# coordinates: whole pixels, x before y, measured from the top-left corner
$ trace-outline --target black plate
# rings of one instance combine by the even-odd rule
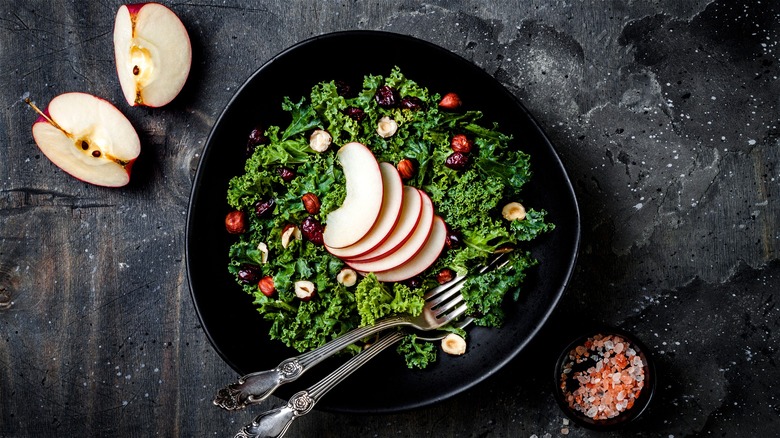
[[[232,240],[224,229],[224,217],[228,210],[226,192],[230,178],[243,172],[247,134],[256,123],[286,125],[290,116],[280,108],[284,95],[296,100],[320,81],[338,79],[361,85],[364,74],[387,75],[395,65],[408,77],[437,93],[458,92],[468,108],[483,110],[487,120],[498,122],[502,130],[513,135],[518,146],[530,154],[534,176],[525,190],[524,204],[545,209],[558,228],[533,242],[529,248],[540,263],[522,287],[522,299],[508,304],[506,325],[499,329],[473,328],[469,330],[469,351],[459,358],[440,353],[438,362],[424,371],[406,369],[400,356],[388,351],[361,369],[317,404],[318,409],[338,412],[375,413],[400,411],[435,403],[468,389],[494,373],[519,353],[539,330],[559,300],[571,276],[578,250],[580,231],[579,213],[573,189],[560,159],[546,136],[524,107],[498,81],[470,62],[446,50],[424,41],[392,33],[368,31],[349,31],[319,36],[300,43],[271,59],[251,76],[231,100],[216,123],[205,146],[194,183],[188,214],[186,253],[189,284],[196,309],[206,334],[221,357],[240,374],[276,367],[279,361],[296,354],[265,335],[268,326],[255,310],[248,295],[241,291],[227,272],[228,249]],[[336,358],[318,366],[298,381],[281,387],[275,394],[285,399],[320,378],[344,358]]]

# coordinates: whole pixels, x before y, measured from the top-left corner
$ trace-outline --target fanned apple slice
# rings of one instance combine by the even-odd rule
[[[346,196],[341,206],[328,214],[325,220],[326,227],[323,233],[323,242],[327,247],[336,249],[343,248],[354,244],[363,238],[370,230],[378,218],[384,199],[382,177],[379,165],[371,151],[364,144],[353,142],[342,146],[337,153],[337,157],[342,167],[346,181]]]
[[[344,259],[346,260],[363,261],[363,262],[375,260],[383,257],[396,250],[404,244],[411,235],[420,220],[423,210],[423,204],[421,192],[415,188],[410,186],[404,186],[402,205],[399,218],[392,231],[380,245],[368,252],[352,258]]]
[[[40,149],[53,163],[69,174],[85,182],[102,186],[117,187],[126,185],[129,181],[132,166],[139,154],[141,149],[139,137],[129,120],[115,107],[107,101],[86,93],[64,93],[51,100],[46,111],[41,111],[30,102],[27,102],[41,115],[32,126],[33,138]]]
[[[428,195],[418,190],[422,197],[423,209],[418,223],[406,242],[397,249],[382,257],[369,261],[359,261],[347,260],[346,263],[355,270],[362,272],[379,272],[389,270],[401,265],[415,256],[424,246],[432,230],[434,219],[434,210],[432,201]]]
[[[128,104],[135,106],[161,107],[174,99],[182,89],[190,72],[192,56],[191,43],[186,28],[176,14],[167,7],[157,3],[151,2],[121,6],[117,12],[113,35],[116,66],[120,85]]]
[[[383,200],[378,218],[366,236],[354,244],[344,248],[326,248],[332,254],[340,258],[350,258],[357,257],[372,250],[382,243],[391,233],[398,221],[403,203],[403,183],[397,169],[390,163],[384,162],[379,164],[382,177],[383,193]]]
[[[429,237],[424,247],[412,258],[398,267],[385,271],[374,273],[378,280],[384,282],[397,282],[406,280],[419,274],[436,262],[446,242],[447,230],[446,224],[442,218],[436,216],[434,219],[433,228]]]

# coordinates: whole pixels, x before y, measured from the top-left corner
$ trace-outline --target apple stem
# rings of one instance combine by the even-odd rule
[[[36,112],[54,126],[61,131],[66,132],[63,128],[52,119],[35,105],[29,97],[25,97],[24,102],[26,103]]]

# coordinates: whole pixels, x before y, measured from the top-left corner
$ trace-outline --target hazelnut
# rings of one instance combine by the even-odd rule
[[[225,226],[228,233],[233,234],[243,234],[246,230],[246,219],[245,215],[242,211],[236,210],[228,213],[225,218]]]
[[[266,244],[262,242],[260,242],[257,246],[257,250],[260,251],[261,255],[261,260],[262,264],[263,264],[267,263],[268,259],[269,252],[268,248]]]
[[[344,268],[338,273],[336,278],[338,282],[346,287],[350,287],[357,283],[357,273],[352,269],[348,268]]]
[[[282,247],[286,249],[289,245],[290,241],[294,239],[297,240],[302,240],[302,235],[301,230],[295,225],[291,224],[287,224],[283,229],[281,235],[281,241]]]
[[[439,107],[446,110],[454,110],[458,108],[463,104],[460,98],[456,93],[452,92],[445,94],[442,98],[439,103]]]
[[[314,283],[310,281],[304,280],[299,280],[294,283],[294,290],[297,297],[303,301],[309,301],[314,294],[316,289]]]
[[[455,278],[455,275],[453,270],[448,268],[443,269],[437,273],[436,278],[439,284],[443,284],[447,283],[451,281]]]
[[[398,128],[397,122],[389,117],[385,116],[378,121],[376,130],[377,134],[383,138],[387,138],[393,136],[396,132]]]
[[[451,148],[454,152],[469,153],[471,152],[473,145],[473,140],[469,139],[465,134],[457,134],[452,137],[450,145],[451,145]]]
[[[403,180],[407,180],[411,178],[415,175],[415,166],[413,161],[407,158],[404,158],[398,162],[396,166],[400,176]]]
[[[311,214],[315,214],[319,213],[321,205],[320,201],[316,195],[310,192],[304,194],[301,199],[304,207],[307,212]]]
[[[264,276],[258,283],[258,288],[265,296],[269,297],[273,295],[275,291],[275,287],[273,277],[269,276]]]
[[[525,219],[526,215],[526,210],[523,205],[517,202],[511,202],[502,207],[502,216],[507,220],[512,221],[517,220],[521,220]]]
[[[320,129],[316,129],[311,135],[309,141],[310,148],[317,152],[325,152],[329,147],[332,141],[331,135],[327,131]]]
[[[466,341],[459,335],[454,333],[450,333],[442,340],[441,345],[444,352],[451,355],[461,355],[465,353],[466,349]]]

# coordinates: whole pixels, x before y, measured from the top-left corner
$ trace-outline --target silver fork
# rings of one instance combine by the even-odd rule
[[[294,420],[310,412],[316,403],[324,397],[327,392],[343,381],[355,371],[374,357],[406,336],[408,332],[400,330],[396,330],[384,335],[377,341],[359,354],[353,357],[320,381],[306,390],[298,392],[291,397],[287,404],[260,414],[249,424],[236,433],[235,438],[279,438],[285,434]],[[450,332],[444,331],[438,331],[426,336],[418,336],[419,340],[434,342],[442,339]],[[473,319],[467,318],[454,325],[458,328],[462,328],[471,323]]]
[[[296,380],[315,365],[351,344],[378,332],[397,326],[406,326],[425,331],[437,329],[460,317],[467,309],[463,296],[459,293],[465,282],[466,276],[459,275],[450,282],[432,289],[424,295],[425,305],[420,315],[416,316],[400,315],[382,319],[372,326],[359,327],[315,349],[297,356],[283,360],[275,369],[251,373],[239,378],[238,382],[229,385],[219,390],[213,401],[215,405],[227,410],[240,410],[251,404],[257,404],[273,393],[279,386]],[[500,262],[505,254],[500,254],[479,270],[481,273],[497,265],[503,266],[507,261]]]

